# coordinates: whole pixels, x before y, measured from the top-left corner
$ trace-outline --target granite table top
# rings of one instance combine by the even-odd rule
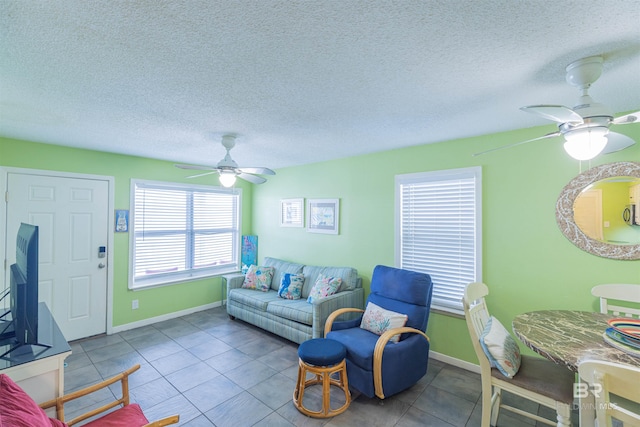
[[[577,372],[579,363],[584,360],[601,360],[627,364],[640,367],[640,358],[626,353],[611,346],[604,341],[603,334],[608,326],[607,320],[616,316],[593,312],[562,310],[544,310],[521,314],[514,318],[512,325],[515,335],[533,351],[558,364],[567,366],[571,370]]]

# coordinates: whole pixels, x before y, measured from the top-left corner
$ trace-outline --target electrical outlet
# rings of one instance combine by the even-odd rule
[[[136,300],[132,300],[132,309],[134,310],[139,308],[139,302],[136,298]]]

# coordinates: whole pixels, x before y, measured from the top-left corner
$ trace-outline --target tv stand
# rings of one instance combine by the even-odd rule
[[[43,352],[52,347],[51,345],[39,343],[29,344],[22,344],[18,343],[11,346],[10,344],[10,348],[0,355],[0,359],[6,359],[11,360],[12,357],[20,356],[24,354],[32,354],[36,357],[39,353]],[[35,352],[33,346],[41,347],[41,351],[39,352]]]
[[[40,347],[44,351],[52,346],[51,342],[53,333],[50,320],[38,325],[38,343],[23,344],[19,343],[15,337],[15,329],[12,321],[0,320],[0,342],[5,349],[4,352],[0,352],[0,359],[6,359],[10,360],[13,358],[19,357],[23,354],[29,354],[36,351],[32,346]],[[4,314],[0,315],[1,320],[9,314],[9,309]]]
[[[13,322],[11,321],[0,320],[0,341],[11,338],[15,336],[15,330],[14,332]],[[3,314],[5,315],[0,316],[0,319],[4,317],[7,313]]]
[[[45,303],[40,302],[38,306],[39,311],[38,336],[39,340],[47,343],[47,347],[26,345],[19,348],[13,348],[16,344],[13,337],[0,340],[0,353],[7,353],[4,357],[0,358],[0,372],[8,375],[11,379],[22,387],[28,395],[34,399],[38,404],[60,396],[64,394],[64,361],[71,353],[71,349]]]

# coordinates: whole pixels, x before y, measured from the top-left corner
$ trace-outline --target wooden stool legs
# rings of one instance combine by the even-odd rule
[[[293,395],[293,403],[300,412],[306,415],[317,418],[326,418],[335,416],[344,412],[349,406],[351,401],[351,397],[348,386],[348,379],[346,373],[346,362],[344,359],[338,364],[326,367],[310,365],[299,359],[298,377],[295,389]],[[305,387],[322,383],[322,411],[312,411],[304,407],[303,402]],[[345,393],[345,403],[338,409],[332,410],[330,406],[330,389],[331,385],[338,387]],[[307,372],[312,374],[316,377],[306,380]],[[330,377],[333,373],[337,373],[337,378]]]

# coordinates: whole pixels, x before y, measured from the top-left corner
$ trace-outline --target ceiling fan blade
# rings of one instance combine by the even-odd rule
[[[579,114],[567,107],[559,105],[533,105],[519,108],[523,111],[538,115],[547,119],[560,123],[572,123],[579,124],[583,123],[583,119]]]
[[[560,132],[553,132],[536,138],[523,141],[511,144],[498,147],[481,152],[473,154],[474,157],[495,151],[510,148],[527,143],[535,141],[549,138],[562,135]]]
[[[640,121],[640,111],[639,111],[632,113],[622,116],[613,119],[612,124],[625,124],[634,123]]]
[[[267,181],[266,180],[266,179],[262,177],[242,172],[237,175],[237,177],[252,183],[255,184],[261,184]]]
[[[610,131],[607,135],[608,140],[606,145],[601,154],[607,154],[619,151],[627,148],[635,144],[637,142],[629,137],[625,135],[618,133]]]
[[[236,170],[241,173],[260,174],[267,175],[275,175],[274,171],[268,168],[260,167],[241,167]]]
[[[207,166],[203,166],[184,164],[175,164],[174,166],[182,169],[193,170],[216,170],[216,168],[215,167]]]
[[[196,178],[213,174],[218,173],[218,172],[219,171],[215,170],[213,171],[212,171],[200,174],[190,176],[186,177],[187,179]]]

